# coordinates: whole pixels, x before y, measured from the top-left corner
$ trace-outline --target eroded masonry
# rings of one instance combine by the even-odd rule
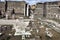
[[[43,2],[45,3],[39,2],[33,5],[29,5],[27,2],[23,1],[3,1],[5,2],[0,2],[0,40],[60,40],[60,1],[48,2]]]

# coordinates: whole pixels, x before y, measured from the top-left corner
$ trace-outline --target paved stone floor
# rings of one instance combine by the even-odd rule
[[[46,37],[45,30],[47,27],[45,26],[42,28],[38,28],[42,26],[36,22],[38,21],[35,21],[34,23],[35,24],[29,25],[33,27],[31,27],[34,31],[31,32],[32,34],[30,38],[26,38],[25,40],[60,40],[60,33],[58,33],[54,30],[52,29],[50,30],[53,35],[52,38]],[[22,36],[13,36],[9,37],[8,35],[3,35],[5,36],[0,37],[0,40],[18,40],[22,40]],[[37,33],[35,29],[36,29],[36,28],[40,31]],[[8,33],[7,31],[6,33]],[[48,26],[48,28],[49,28],[49,27]],[[1,38],[2,38],[3,39],[1,39]],[[7,39],[8,38],[10,39]]]

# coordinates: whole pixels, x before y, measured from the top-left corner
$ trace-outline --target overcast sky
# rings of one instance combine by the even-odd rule
[[[34,4],[38,2],[42,2],[51,1],[58,1],[56,0],[24,0],[30,4]],[[22,0],[18,0],[16,1],[20,1]],[[0,0],[3,1],[5,0]],[[15,1],[17,0],[12,0]]]

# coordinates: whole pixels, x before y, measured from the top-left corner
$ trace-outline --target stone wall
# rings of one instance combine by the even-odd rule
[[[59,10],[59,4],[57,3],[60,3],[60,2],[46,2],[46,8],[47,16],[45,17],[50,18],[59,18],[60,12],[59,13],[60,8]]]
[[[0,9],[1,11],[5,11],[5,3],[4,2],[0,2]]]
[[[14,9],[15,11],[15,13],[24,13],[24,8],[26,3],[23,1],[8,1],[8,11],[10,9]]]
[[[41,18],[43,15],[43,3],[37,3],[36,6],[35,11],[35,13],[38,17],[38,14]]]

